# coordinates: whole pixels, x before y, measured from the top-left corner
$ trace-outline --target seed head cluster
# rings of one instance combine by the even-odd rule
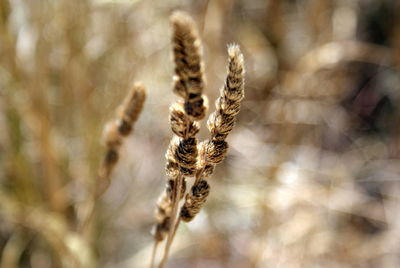
[[[207,98],[202,94],[205,86],[204,74],[201,51],[201,44],[195,24],[189,15],[182,12],[177,12],[172,15],[171,20],[173,32],[172,38],[173,56],[175,67],[175,73],[173,79],[173,91],[183,99],[171,105],[169,118],[172,132],[175,134],[167,150],[166,157],[167,161],[166,172],[168,180],[167,187],[158,201],[156,213],[155,240],[159,241],[163,240],[173,227],[175,218],[174,212],[174,204],[178,205],[177,200],[185,197],[184,203],[179,211],[179,217],[182,221],[189,222],[199,213],[209,194],[210,188],[207,178],[211,176],[216,165],[222,162],[227,153],[228,147],[226,138],[235,125],[236,117],[240,110],[240,103],[244,96],[244,71],[243,58],[238,45],[229,45],[228,50],[229,61],[228,66],[228,72],[225,83],[220,92],[220,96],[216,102],[216,111],[210,115],[207,123],[210,134],[210,139],[199,143],[196,137],[200,129],[199,121],[205,117],[207,109]],[[194,177],[194,182],[189,192],[185,196],[186,188],[186,181],[187,177]]]
[[[194,177],[197,170],[198,146],[198,141],[196,136],[200,129],[198,121],[205,116],[207,109],[207,100],[202,94],[205,82],[204,83],[203,64],[201,58],[201,45],[195,25],[192,19],[188,16],[179,12],[170,17],[173,29],[173,35],[172,39],[173,47],[173,53],[175,65],[174,86],[174,92],[183,99],[171,105],[169,119],[172,132],[176,135],[172,139],[166,153],[166,172],[168,181],[166,189],[159,200],[156,211],[156,217],[157,221],[154,234],[157,241],[162,240],[170,230],[171,224],[166,225],[164,221],[171,221],[171,216],[174,220],[173,207],[177,200],[183,199],[186,189],[186,177]],[[170,209],[160,209],[167,205]]]
[[[212,175],[216,164],[221,163],[227,154],[228,144],[225,140],[228,135],[232,130],[235,124],[236,117],[240,110],[240,103],[244,96],[244,70],[243,57],[237,45],[230,45],[228,49],[229,60],[228,65],[228,72],[225,84],[221,90],[220,95],[216,102],[216,111],[210,115],[207,124],[212,138],[199,144],[198,148],[199,154],[197,165],[198,175],[190,193],[186,197],[185,202],[180,212],[180,216],[182,220],[187,222],[192,220],[200,210],[201,207],[205,202],[209,192],[209,187],[207,183],[207,194],[203,194],[199,195],[199,189],[205,189],[204,183],[206,178]]]
[[[188,222],[192,220],[198,213],[205,202],[210,190],[210,186],[206,180],[199,180],[191,189],[191,193],[186,196],[186,199],[184,204],[181,209],[180,214],[181,219],[186,222]]]

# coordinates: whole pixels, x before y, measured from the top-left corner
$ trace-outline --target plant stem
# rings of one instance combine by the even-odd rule
[[[177,220],[176,225],[175,223],[174,231],[173,231],[171,240],[173,240],[175,236],[177,230],[180,224],[181,220],[180,216]]]
[[[169,251],[172,243],[174,230],[175,230],[175,222],[177,214],[180,197],[181,190],[183,177],[182,175],[179,175],[177,179],[177,186],[173,197],[174,199],[173,207],[171,217],[171,225],[167,239],[166,246],[165,245],[164,255],[162,260],[159,266],[159,268],[163,268],[166,263],[168,259]]]
[[[155,259],[158,246],[159,243],[160,242],[155,240],[154,243],[151,257],[150,268],[153,268],[154,266]]]

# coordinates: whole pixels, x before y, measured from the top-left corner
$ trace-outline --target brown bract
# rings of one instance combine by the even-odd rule
[[[206,180],[201,180],[194,185],[193,186],[191,190],[191,193],[186,196],[186,199],[184,204],[180,212],[180,216],[183,221],[188,222],[192,220],[198,213],[203,205],[205,203],[210,190],[210,186]]]

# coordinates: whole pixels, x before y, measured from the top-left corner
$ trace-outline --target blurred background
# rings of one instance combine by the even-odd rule
[[[398,104],[400,99],[400,2],[393,0],[219,0],[212,1],[152,0],[102,0],[0,0],[0,264],[2,268],[27,267],[148,267],[153,240],[151,233],[155,203],[165,184],[165,152],[172,135],[168,122],[168,106],[178,98],[172,93],[172,73],[169,16],[177,9],[188,11],[198,23],[203,42],[207,87],[206,92],[212,105],[226,76],[227,44],[235,42],[241,46],[246,64],[246,95],[236,127],[228,139],[230,146],[228,157],[216,170],[210,181],[211,193],[201,213],[190,224],[181,224],[174,242],[168,267],[258,267],[400,267],[400,261],[400,112]],[[148,89],[148,97],[143,112],[135,126],[133,134],[126,139],[110,187],[98,203],[96,216],[88,228],[82,228],[105,149],[101,140],[103,126],[115,116],[115,110],[134,81],[142,81]],[[203,121],[200,136],[205,139],[208,135]]]

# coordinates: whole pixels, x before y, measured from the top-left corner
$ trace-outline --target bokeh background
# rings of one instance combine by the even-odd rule
[[[186,10],[196,19],[203,42],[207,87],[206,92],[212,104],[218,95],[226,73],[226,45],[235,42],[241,46],[246,62],[246,95],[236,127],[228,139],[230,146],[228,157],[216,170],[211,180],[211,193],[205,207],[192,223],[181,225],[174,242],[168,267],[231,267],[400,267],[400,144],[399,75],[400,53],[400,2],[393,0],[220,0],[211,1],[149,0],[124,1],[98,0],[0,0],[0,264],[2,268],[99,267],[148,267],[153,240],[151,233],[155,203],[165,184],[164,155],[172,135],[168,123],[168,106],[178,98],[171,91],[173,68],[171,54],[169,17],[174,10]],[[98,202],[96,216],[87,228],[81,227],[88,210],[99,167],[105,151],[101,139],[103,126],[115,116],[115,110],[134,81],[142,81],[148,89],[148,99],[133,133],[125,142],[110,187]],[[207,138],[207,130],[203,121],[201,137]]]

